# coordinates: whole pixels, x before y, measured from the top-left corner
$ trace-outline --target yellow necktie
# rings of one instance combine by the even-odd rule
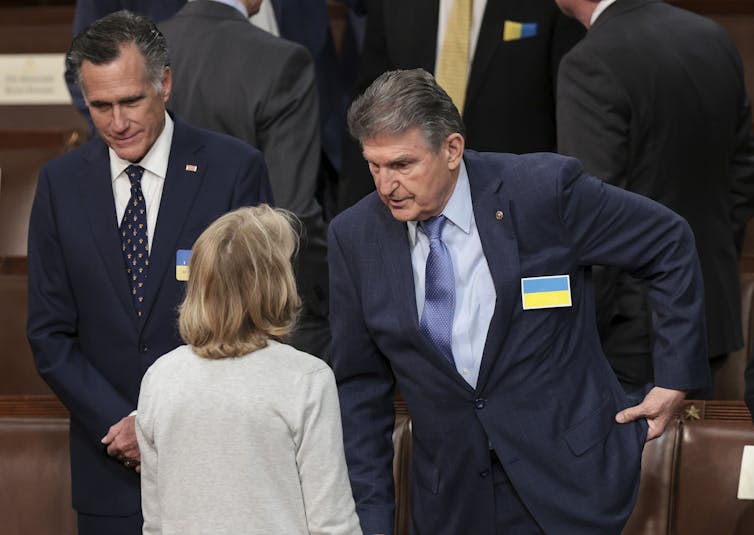
[[[460,113],[463,113],[466,93],[468,66],[469,68],[469,46],[473,0],[453,0],[436,72],[436,80],[450,96]]]

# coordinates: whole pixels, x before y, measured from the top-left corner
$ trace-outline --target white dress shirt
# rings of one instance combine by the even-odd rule
[[[469,45],[469,58],[467,78],[470,72],[486,5],[488,0],[473,0],[472,13],[471,29]],[[446,30],[449,16],[453,0],[440,0],[439,5],[438,21],[437,42],[435,61],[436,67],[439,63],[439,59]]]
[[[261,3],[259,11],[255,14],[249,17],[250,22],[254,25],[278,37],[280,36],[279,30],[276,17],[272,3],[268,0],[265,0]]]
[[[597,19],[604,11],[608,7],[617,0],[601,0],[597,5],[591,17],[590,23],[590,27],[594,24]]]
[[[146,203],[148,248],[150,253],[165,180],[173,134],[174,124],[166,111],[164,128],[151,148],[140,162],[131,162],[121,159],[110,147],[109,151],[111,176],[116,209],[117,224],[119,227],[131,196],[130,189],[130,181],[125,172],[126,168],[131,165],[138,165],[144,168],[141,186]]]
[[[496,300],[496,292],[482,247],[474,217],[469,182],[465,165],[462,161],[458,180],[451,196],[442,213],[448,220],[443,228],[442,237],[452,259],[455,288],[455,304],[452,334],[452,350],[457,371],[472,387],[476,387],[482,355]],[[429,252],[429,240],[423,232],[418,232],[417,221],[408,222],[408,231],[411,253],[418,316],[420,321],[424,305],[426,263]]]

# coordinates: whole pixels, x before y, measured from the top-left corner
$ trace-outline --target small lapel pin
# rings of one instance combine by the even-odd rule
[[[197,165],[191,164],[186,164],[185,169],[187,171],[193,172],[197,172],[198,168]]]
[[[503,212],[498,210],[495,215],[496,219],[499,221],[503,219],[504,217],[504,216]]]

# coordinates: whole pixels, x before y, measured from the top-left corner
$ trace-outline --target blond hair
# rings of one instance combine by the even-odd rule
[[[186,296],[179,310],[179,329],[183,340],[192,346],[196,353],[207,358],[219,358],[240,356],[265,346],[269,339],[281,340],[293,330],[302,303],[296,289],[291,259],[297,248],[298,237],[293,225],[298,226],[298,220],[289,212],[263,204],[258,206],[238,209],[224,215],[211,224],[198,238],[192,250]]]

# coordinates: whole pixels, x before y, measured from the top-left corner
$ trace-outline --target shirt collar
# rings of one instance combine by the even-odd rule
[[[473,213],[471,198],[469,181],[465,163],[462,158],[460,166],[459,175],[453,192],[441,213],[443,215],[457,227],[467,234],[470,232]],[[416,242],[417,227],[418,221],[408,221],[408,226],[409,238],[411,247],[415,246]]]
[[[165,179],[167,169],[174,128],[174,122],[165,111],[165,123],[162,131],[148,152],[137,164],[159,178]],[[108,148],[110,160],[111,176],[112,182],[129,166],[133,163],[123,159],[119,158],[112,148]]]
[[[592,14],[590,22],[590,26],[594,25],[598,17],[612,4],[618,0],[600,0]]]
[[[243,4],[236,0],[211,0],[213,1],[231,6],[240,12],[244,15],[247,19],[249,16],[248,12],[246,8]],[[195,0],[188,0],[193,1]]]

